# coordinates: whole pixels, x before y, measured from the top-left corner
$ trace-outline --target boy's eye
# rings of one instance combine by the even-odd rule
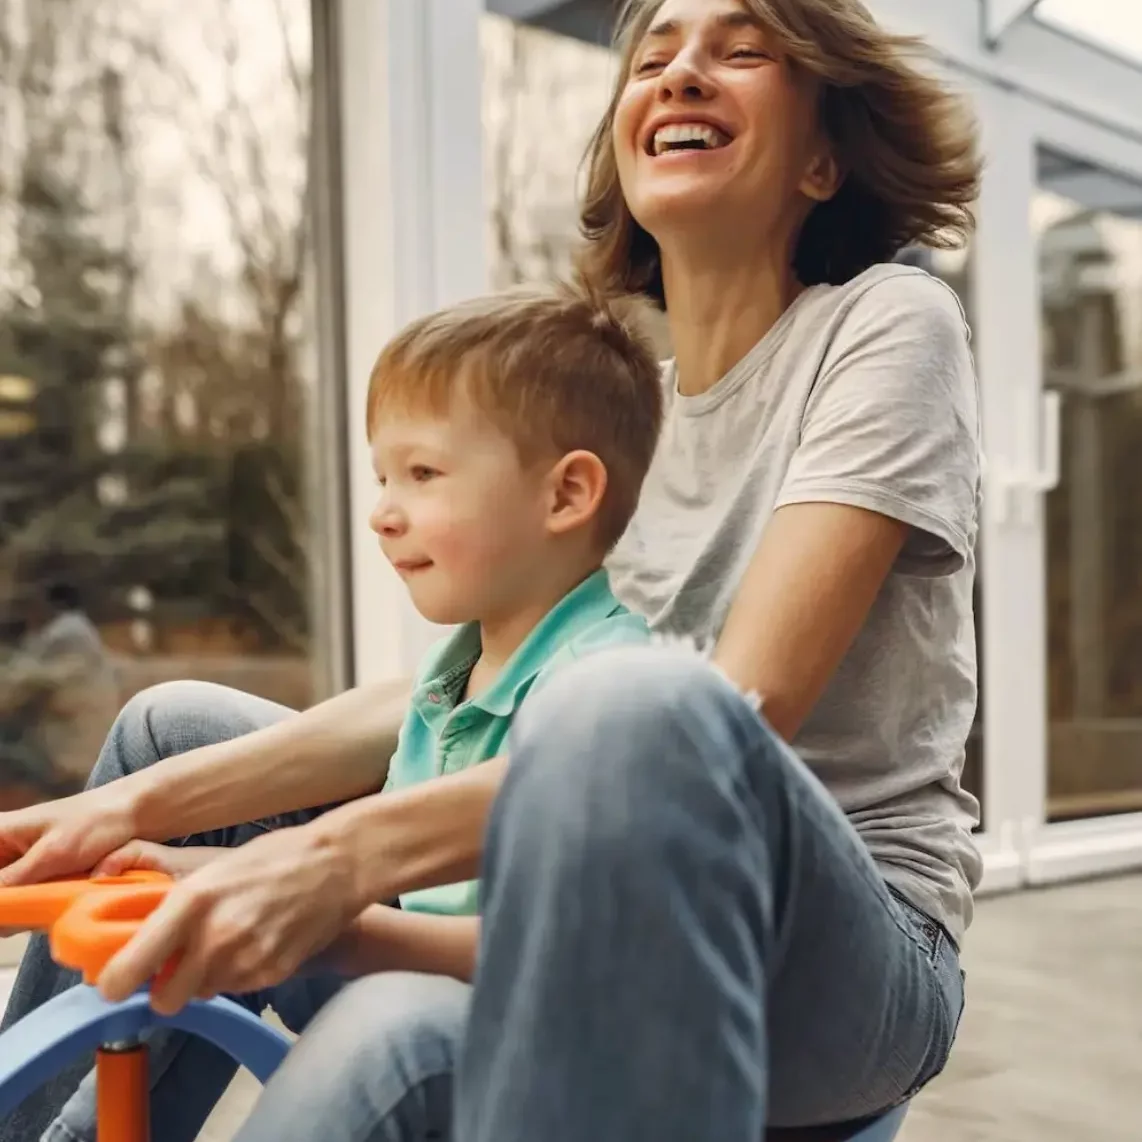
[[[424,465],[414,465],[410,470],[410,474],[413,480],[417,482],[426,482],[439,474],[436,470]]]

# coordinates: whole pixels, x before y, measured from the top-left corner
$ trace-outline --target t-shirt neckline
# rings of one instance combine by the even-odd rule
[[[707,390],[697,394],[688,395],[678,392],[676,360],[672,358],[667,362],[669,385],[673,395],[673,402],[680,416],[695,417],[709,413],[734,395],[748,380],[755,378],[776,350],[782,335],[807,297],[820,287],[812,286],[804,289],[781,314],[777,320],[749,350],[746,354]]]

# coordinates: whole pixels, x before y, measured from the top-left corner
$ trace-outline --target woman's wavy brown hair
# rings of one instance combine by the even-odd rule
[[[926,53],[923,40],[889,33],[880,27],[859,0],[743,0],[783,48],[790,63],[817,78],[821,85],[820,119],[845,180],[834,197],[813,207],[799,236],[792,264],[801,284],[844,283],[874,264],[892,260],[902,248],[914,242],[943,249],[963,245],[973,225],[972,205],[977,198],[981,174],[976,123],[966,102],[913,62]],[[584,155],[587,177],[579,224],[587,241],[580,255],[580,272],[599,288],[646,295],[665,306],[659,252],[655,240],[633,220],[620,188],[612,139],[613,118],[635,52],[663,0],[627,0],[615,38],[621,64],[615,93]]]

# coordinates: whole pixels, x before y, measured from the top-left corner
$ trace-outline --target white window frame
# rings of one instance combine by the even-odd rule
[[[478,29],[483,0],[337,0],[344,262],[351,575],[354,625],[353,678],[358,683],[410,677],[429,642],[440,633],[416,615],[402,583],[384,561],[366,520],[376,494],[364,424],[368,380],[375,358],[386,340],[413,317],[484,291],[487,280],[482,165],[481,76]]]

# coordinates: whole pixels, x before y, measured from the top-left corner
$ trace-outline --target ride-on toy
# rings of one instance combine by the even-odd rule
[[[48,931],[53,959],[62,966],[81,971],[84,983],[55,997],[0,1034],[0,1119],[16,1108],[22,1100],[85,1052],[96,1048],[98,1142],[150,1142],[148,1056],[140,1035],[149,1027],[168,1026],[199,1035],[224,1051],[264,1083],[285,1057],[291,1041],[251,1012],[224,998],[192,1002],[173,1017],[160,1016],[151,1009],[146,989],[117,1004],[106,1003],[92,985],[106,964],[163,898],[171,882],[165,875],[139,871],[113,877],[59,881],[0,890],[0,927]]]
[[[108,1004],[93,986],[103,968],[162,899],[172,881],[162,874],[139,871],[113,877],[59,881],[0,890],[0,927],[48,931],[52,956],[62,966],[82,972],[83,983],[49,1000],[0,1035],[0,1119],[15,1109],[21,1101],[83,1053],[96,1048],[98,1142],[150,1142],[148,1056],[140,1035],[149,1027],[170,1026],[201,1036],[223,1050],[264,1083],[285,1058],[290,1040],[240,1005],[223,998],[192,1002],[175,1016],[160,1016],[150,1008],[148,990],[141,990],[120,1004]],[[775,1131],[769,1136],[792,1142],[893,1142],[906,1112],[902,1107],[852,1133],[841,1131]]]

